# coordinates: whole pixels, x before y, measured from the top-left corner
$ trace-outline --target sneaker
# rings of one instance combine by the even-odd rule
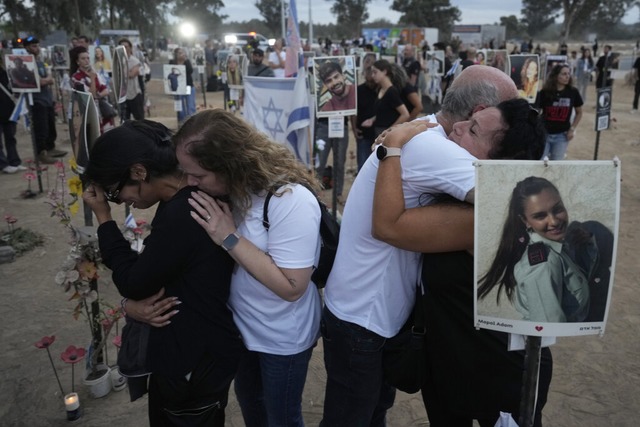
[[[58,161],[56,159],[50,156],[46,150],[43,150],[43,151],[39,153],[38,158],[39,163],[46,164],[54,164]]]
[[[17,168],[17,171],[26,171],[28,168],[20,164],[13,167]]]
[[[48,150],[48,152],[49,156],[56,157],[62,157],[66,155],[67,153],[67,151],[60,150],[53,148],[55,149]]]
[[[4,167],[2,170],[3,173],[8,174],[13,174],[17,172],[18,170],[18,168],[14,166],[9,166],[11,165]]]
[[[633,109],[628,112],[631,114],[637,114],[638,112],[638,110],[637,109]]]

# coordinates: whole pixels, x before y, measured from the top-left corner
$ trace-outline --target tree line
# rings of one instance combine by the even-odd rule
[[[244,22],[227,22],[228,17],[220,12],[225,4],[223,0],[33,0],[29,2],[13,0],[1,0],[0,5],[0,20],[6,38],[15,38],[22,32],[43,36],[54,30],[64,30],[71,34],[95,36],[94,29],[137,29],[147,38],[153,39],[171,34],[173,25],[169,21],[169,16],[194,23],[201,33],[220,36],[227,31],[257,31],[270,36],[280,35],[281,29],[281,0],[256,0],[254,4],[263,19]],[[640,0],[523,0],[520,20],[515,15],[498,17],[493,24],[506,25],[508,38],[527,37],[536,37],[550,27],[559,25],[560,38],[564,40],[586,33],[609,33],[632,7],[640,7]],[[460,19],[461,11],[448,0],[388,0],[391,9],[402,14],[397,24],[383,19],[367,23],[369,16],[368,10],[371,0],[325,0],[336,19],[335,24],[314,24],[314,35],[318,37],[357,38],[365,27],[405,26],[436,27],[446,39],[452,28]],[[301,21],[301,31],[303,38],[307,32],[305,24]]]

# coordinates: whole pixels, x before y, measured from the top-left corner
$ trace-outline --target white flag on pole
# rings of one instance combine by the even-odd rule
[[[244,118],[258,129],[277,142],[287,145],[303,163],[310,165],[311,155],[309,148],[309,128],[311,121],[308,95],[306,85],[306,75],[304,69],[300,69],[296,78],[245,77],[244,82],[245,95],[244,104]]]

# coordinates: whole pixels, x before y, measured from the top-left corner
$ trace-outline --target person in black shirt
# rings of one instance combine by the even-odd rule
[[[244,350],[240,336],[227,305],[233,261],[190,216],[191,208],[187,200],[197,188],[188,186],[183,172],[179,169],[169,130],[161,124],[146,120],[127,122],[96,139],[85,175],[91,183],[84,192],[83,199],[96,215],[100,250],[104,264],[112,270],[113,281],[122,296],[131,299],[123,303],[128,318],[121,351],[137,357],[146,349],[146,363],[138,368],[143,372],[151,372],[149,379],[149,417],[151,426],[184,425],[199,425],[224,426],[224,409],[227,403],[228,390],[236,372],[238,362]],[[122,203],[142,209],[158,206],[152,222],[152,231],[144,241],[145,247],[141,254],[133,251],[112,217],[109,202]],[[147,329],[148,343],[134,342],[127,338],[133,331]],[[129,320],[132,316],[155,327]],[[126,347],[143,349],[128,353]],[[163,287],[166,298],[160,300]]]

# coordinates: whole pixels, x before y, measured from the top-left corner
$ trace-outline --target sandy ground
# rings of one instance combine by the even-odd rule
[[[640,347],[636,331],[640,327],[637,252],[640,240],[637,213],[640,207],[640,115],[629,115],[633,89],[617,83],[613,93],[612,129],[601,133],[598,159],[612,159],[615,155],[622,160],[622,194],[618,254],[611,310],[605,335],[562,339],[554,346],[555,370],[548,402],[543,413],[545,426],[637,426],[636,415],[640,410]],[[66,230],[51,217],[43,195],[34,199],[20,199],[20,192],[28,186],[20,174],[0,176],[0,216],[11,214],[18,217],[18,225],[45,235],[44,245],[8,264],[0,265],[0,316],[3,321],[0,356],[0,426],[66,426],[64,404],[45,352],[33,346],[43,335],[57,335],[51,352],[66,393],[71,389],[71,369],[60,360],[59,355],[68,345],[87,345],[88,329],[84,320],[74,321],[71,315],[73,305],[54,282],[54,277],[68,250]],[[83,407],[83,417],[73,424],[99,427],[116,424],[124,427],[147,426],[146,397],[130,404],[127,392],[112,392],[102,399],[92,399],[76,374],[76,387]],[[321,343],[314,352],[303,397],[303,411],[307,425],[316,425],[320,422],[324,395],[325,375]],[[596,134],[594,130],[594,93],[592,87],[575,140],[570,143],[568,155],[570,159],[593,159]],[[389,426],[427,426],[428,420],[419,395],[398,394],[395,405],[387,417]],[[176,127],[172,99],[162,94],[161,83],[153,80],[150,87],[151,119]],[[227,411],[227,426],[243,426],[240,411],[232,393]],[[21,129],[19,133],[19,150],[24,161],[32,156],[29,135]],[[103,297],[113,303],[120,301],[115,288],[106,280],[101,286]],[[58,125],[58,147],[70,150],[66,125]],[[353,180],[354,156],[347,157],[347,190]],[[221,92],[207,94],[208,105],[222,107]],[[45,190],[53,185],[54,175],[51,169],[43,178]],[[149,218],[153,212],[136,211],[136,218]],[[202,93],[198,93],[198,103],[202,105]],[[112,348],[111,362],[116,354]]]

